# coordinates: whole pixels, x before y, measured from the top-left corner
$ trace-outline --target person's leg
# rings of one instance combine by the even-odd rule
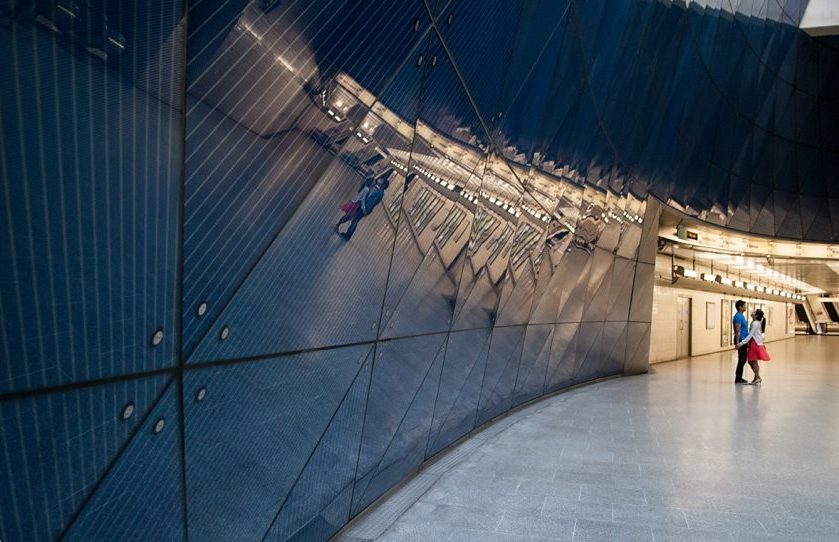
[[[343,235],[348,241],[352,237],[357,226],[360,221],[364,215],[360,208],[353,218],[351,223],[348,229]]]
[[[759,361],[755,360],[749,360],[748,362],[754,374],[754,378],[751,384],[759,384],[762,380],[760,376]]]
[[[350,214],[346,214],[341,217],[341,219],[337,222],[336,227],[336,231],[338,231],[339,226],[344,223],[351,220],[352,219],[354,215]]]
[[[747,360],[746,358],[748,347],[746,344],[737,350],[738,354],[738,361],[735,374],[735,383],[744,382],[743,375],[745,365]]]

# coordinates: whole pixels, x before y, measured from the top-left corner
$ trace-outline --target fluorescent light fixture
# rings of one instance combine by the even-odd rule
[[[698,272],[692,269],[687,269],[682,266],[675,266],[673,271],[675,275],[682,276],[688,278],[698,278]]]
[[[721,277],[720,279],[720,283],[723,285],[729,286],[732,285],[732,280],[726,277]]]
[[[717,278],[717,276],[713,274],[707,273],[702,273],[701,277],[703,281],[712,282],[716,282]]]
[[[746,288],[746,283],[743,281],[739,280],[735,280],[733,283],[734,286],[738,288]]]

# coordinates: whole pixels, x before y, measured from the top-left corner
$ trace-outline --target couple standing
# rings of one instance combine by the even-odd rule
[[[368,175],[356,194],[352,199],[341,204],[340,209],[345,213],[335,226],[335,232],[348,241],[353,235],[359,222],[366,216],[370,214],[375,207],[381,202],[388,187],[391,170],[389,170],[376,180],[372,175]],[[340,225],[348,221],[352,221],[346,232],[340,232]]]
[[[761,384],[759,361],[767,361],[771,359],[764,345],[764,335],[766,323],[763,311],[759,308],[751,313],[752,322],[749,327],[745,316],[746,308],[746,301],[738,300],[735,304],[736,313],[733,318],[734,335],[736,343],[735,348],[738,352],[738,362],[735,375],[735,384],[748,384],[757,385]],[[755,375],[753,381],[749,382],[743,378],[744,368],[747,361]]]

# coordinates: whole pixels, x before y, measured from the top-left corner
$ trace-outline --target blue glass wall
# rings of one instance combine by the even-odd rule
[[[0,7],[0,58],[7,74],[0,82],[0,148],[2,372],[0,376],[0,540],[324,540],[430,457],[494,417],[542,395],[600,377],[647,370],[659,201],[731,228],[795,238],[834,240],[839,229],[837,182],[837,40],[809,38],[795,30],[803,2],[672,2],[645,0],[352,1],[202,0],[188,3],[102,0],[5,1]]]

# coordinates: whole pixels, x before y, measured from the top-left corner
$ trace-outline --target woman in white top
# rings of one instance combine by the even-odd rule
[[[763,311],[757,308],[752,314],[752,322],[750,325],[748,336],[737,344],[737,348],[742,347],[748,343],[747,360],[754,373],[755,377],[751,384],[757,385],[761,384],[762,380],[759,373],[759,361],[767,361],[771,360],[764,344],[764,338],[763,334],[766,324]]]

